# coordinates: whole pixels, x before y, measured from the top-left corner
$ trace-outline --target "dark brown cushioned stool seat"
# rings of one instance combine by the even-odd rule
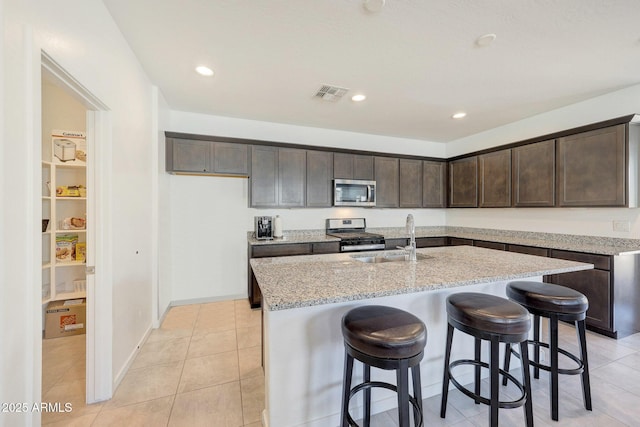
[[[533,427],[533,417],[527,353],[527,340],[531,324],[529,312],[520,305],[501,297],[481,293],[461,292],[447,296],[446,307],[448,322],[441,407],[441,417],[445,419],[448,394],[449,382],[477,403],[483,403],[490,406],[489,417],[489,425],[493,427],[498,426],[498,409],[524,406],[526,427]],[[522,382],[499,368],[499,344],[503,342],[511,344],[519,343],[522,356]],[[475,352],[474,359],[462,359],[450,362],[454,328],[475,337]],[[471,365],[475,367],[475,390],[471,391],[457,381],[452,374],[453,369],[461,365]],[[515,384],[521,392],[520,398],[512,401],[499,401],[499,375]],[[489,368],[490,394],[489,398],[481,396],[480,377],[480,368]],[[490,363],[481,362],[481,340],[490,341]]]
[[[345,367],[342,404],[342,427],[356,425],[349,413],[349,399],[359,391],[364,390],[364,426],[368,427],[370,422],[370,395],[372,387],[380,387],[396,391],[398,396],[398,407],[400,427],[409,427],[409,408],[413,406],[415,426],[422,426],[422,406],[420,372],[419,368],[424,352],[427,336],[426,327],[420,319],[408,312],[391,307],[375,305],[368,305],[352,309],[342,317],[342,331],[345,347]],[[370,381],[370,366],[387,370],[396,369],[397,385]],[[351,383],[354,359],[363,363],[364,369],[363,382],[352,388]],[[413,386],[413,396],[409,395],[408,373],[411,367]]]
[[[586,312],[588,308],[588,300],[585,295],[571,288],[553,284],[531,281],[512,281],[507,286],[506,293],[509,298],[525,307],[534,317],[533,339],[528,342],[534,346],[534,357],[530,363],[534,368],[534,377],[539,378],[539,369],[550,372],[550,396],[551,418],[556,421],[559,419],[558,394],[558,374],[565,374],[573,375],[581,374],[584,406],[588,410],[592,409],[587,355],[585,325]],[[581,354],[579,358],[558,346],[558,320],[573,322],[576,328]],[[540,338],[540,325],[541,317],[549,318],[549,343],[543,343]],[[575,362],[576,367],[572,369],[565,369],[559,368],[559,353]],[[549,364],[540,364],[540,347],[549,348]],[[511,354],[520,356],[508,346],[505,355],[504,371],[508,371]]]

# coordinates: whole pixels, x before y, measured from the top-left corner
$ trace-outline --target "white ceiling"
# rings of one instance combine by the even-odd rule
[[[640,83],[640,0],[389,0],[379,13],[368,12],[358,0],[103,0],[154,84],[160,88],[171,109],[183,111],[442,142],[447,142],[622,88]],[[312,97],[324,83],[350,88],[349,94],[335,104]],[[492,45],[481,47],[475,44],[477,37],[493,32],[498,36]],[[193,71],[201,63],[214,69],[215,75],[206,79]],[[367,100],[357,104],[349,98],[359,92],[367,94]],[[450,116],[461,109],[469,114],[464,120],[453,120]]]

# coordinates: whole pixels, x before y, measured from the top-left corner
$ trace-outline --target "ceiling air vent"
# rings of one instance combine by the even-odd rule
[[[349,89],[335,86],[327,85],[322,85],[314,96],[314,97],[322,99],[326,101],[331,101],[335,102],[339,100],[347,93]]]

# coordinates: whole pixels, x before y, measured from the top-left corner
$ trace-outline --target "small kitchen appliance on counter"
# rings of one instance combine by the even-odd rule
[[[366,218],[343,218],[341,219],[326,219],[326,234],[331,236],[340,238],[340,252],[368,251],[375,250],[385,250],[385,241],[384,236],[377,234],[365,232],[366,226]]]
[[[255,230],[255,238],[259,240],[266,240],[274,238],[274,218],[270,216],[254,216]]]

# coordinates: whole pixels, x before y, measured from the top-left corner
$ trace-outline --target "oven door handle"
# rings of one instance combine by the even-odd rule
[[[384,242],[379,244],[375,244],[357,245],[349,245],[341,246],[341,248],[340,248],[342,252],[363,251],[370,250],[385,250],[385,246]]]

